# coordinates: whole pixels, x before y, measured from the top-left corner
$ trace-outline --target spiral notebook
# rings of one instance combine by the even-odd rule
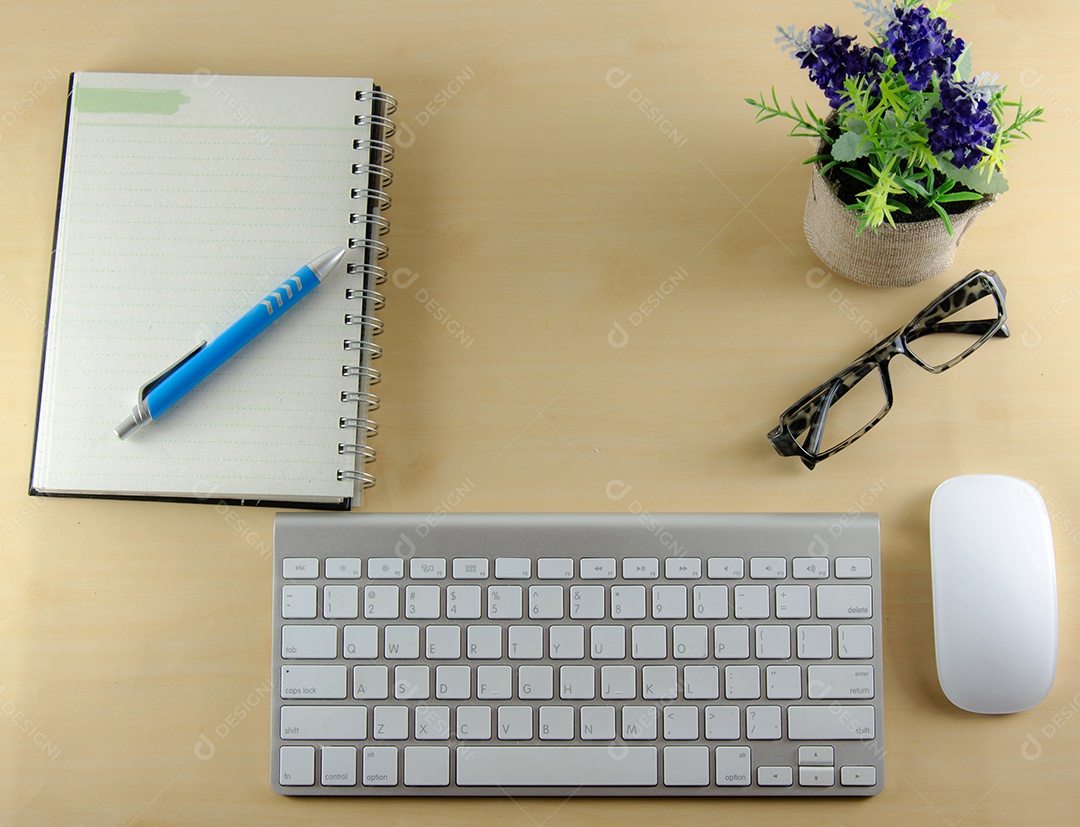
[[[371,338],[380,331],[381,293],[389,196],[393,101],[369,79],[93,73],[71,75],[31,485],[31,494],[138,498],[351,508],[374,481],[370,468],[378,371],[370,364],[380,351]],[[313,293],[155,422],[123,442],[113,431],[135,403],[141,386],[227,326],[313,257],[340,245],[348,248],[344,261]]]

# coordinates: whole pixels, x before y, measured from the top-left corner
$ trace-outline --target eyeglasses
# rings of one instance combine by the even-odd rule
[[[953,367],[994,336],[1006,337],[1010,335],[1006,325],[1005,288],[996,272],[976,270],[952,286],[920,312],[909,324],[882,340],[845,368],[804,396],[781,415],[780,424],[768,434],[768,438],[780,456],[798,456],[809,469],[853,443],[881,421],[892,407],[893,394],[888,365],[893,356],[904,355],[929,372],[936,374]]]

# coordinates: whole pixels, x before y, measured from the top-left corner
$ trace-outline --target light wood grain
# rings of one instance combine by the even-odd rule
[[[1049,112],[1011,159],[1012,191],[971,230],[951,272],[915,289],[882,292],[827,276],[806,246],[801,225],[809,149],[774,123],[757,126],[742,98],[776,85],[781,94],[818,101],[817,91],[773,44],[773,24],[833,22],[854,33],[862,22],[849,3],[568,2],[564,0],[257,3],[108,0],[7,5],[0,17],[0,329],[4,347],[0,378],[0,824],[329,823],[548,824],[1070,824],[1080,803],[1074,783],[1080,752],[1080,563],[1076,352],[1080,351],[1080,274],[1076,265],[1074,161],[1080,140],[1076,13],[1065,1],[963,3],[955,26],[976,48],[976,63]],[[874,510],[882,515],[887,790],[869,801],[652,802],[647,800],[301,801],[274,796],[268,785],[271,510],[27,497],[68,73],[75,70],[190,72],[203,68],[219,73],[372,75],[401,101],[387,308],[377,486],[364,507],[372,511]],[[927,513],[933,487],[951,475],[1002,472],[1031,480],[1043,491],[1055,523],[1061,617],[1060,667],[1052,694],[1033,711],[999,718],[975,717],[952,708],[937,686],[932,639]],[[812,473],[774,455],[763,436],[786,406],[975,266],[996,268],[1007,284],[1012,339],[997,341],[944,377],[895,365],[896,408],[872,435]]]

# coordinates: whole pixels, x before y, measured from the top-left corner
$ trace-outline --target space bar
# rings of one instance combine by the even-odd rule
[[[657,784],[657,750],[653,747],[623,747],[619,748],[570,746],[476,747],[460,747],[457,752],[457,785],[462,786],[526,786],[530,787],[653,786]]]

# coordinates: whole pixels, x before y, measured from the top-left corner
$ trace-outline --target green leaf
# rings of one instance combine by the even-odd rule
[[[950,178],[978,193],[987,194],[1002,194],[1008,190],[1008,184],[1004,175],[999,170],[994,169],[988,179],[985,170],[977,168],[959,168],[946,159],[938,159],[943,172]]]
[[[966,81],[973,77],[973,58],[970,46],[966,46],[955,66],[954,79]]]
[[[872,148],[872,144],[855,131],[848,131],[841,135],[834,143],[832,147],[832,157],[842,162],[849,162],[869,154]]]
[[[952,192],[940,195],[935,199],[938,202],[980,201],[985,197],[983,194],[975,192],[961,191],[959,192]]]

